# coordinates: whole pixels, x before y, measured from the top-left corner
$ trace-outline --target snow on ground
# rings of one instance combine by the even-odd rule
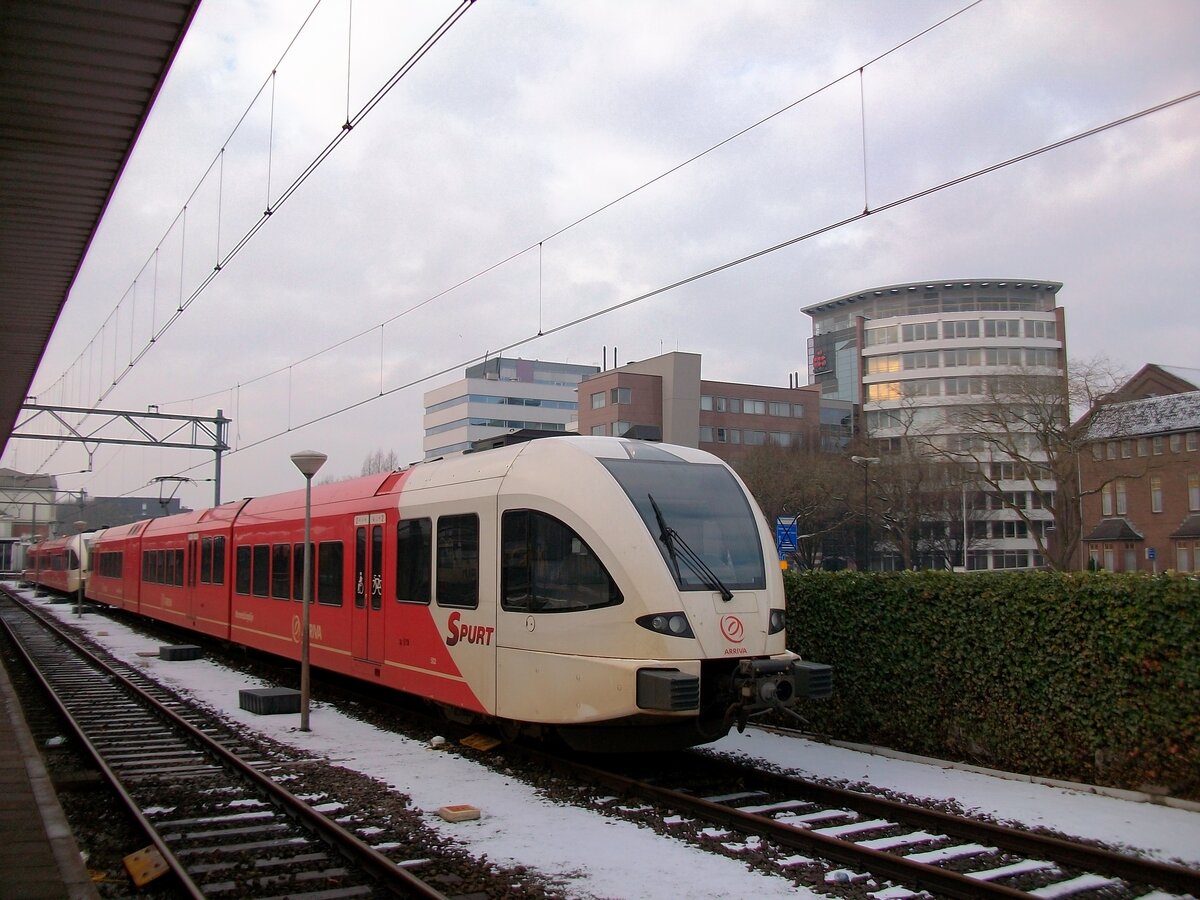
[[[617,897],[638,900],[686,895],[691,898],[816,897],[783,878],[756,874],[734,859],[719,857],[621,820],[551,802],[531,788],[462,757],[435,750],[425,744],[379,731],[317,702],[312,707],[309,733],[298,732],[298,715],[257,716],[239,708],[238,690],[265,685],[205,660],[173,662],[137,655],[158,650],[158,644],[98,615],[84,615],[82,626],[118,657],[138,665],[163,683],[192,696],[256,731],[392,785],[426,813],[427,824],[499,864],[526,865],[558,881],[577,898]],[[1200,813],[984,775],[931,764],[891,758],[750,730],[711,745],[719,752],[765,760],[810,777],[868,783],[912,796],[956,801],[965,809],[1024,824],[1046,826],[1070,834],[1136,848],[1156,858],[1200,864]],[[468,802],[483,811],[479,820],[449,825],[435,815],[438,807]],[[62,618],[77,622],[72,606],[42,603]]]

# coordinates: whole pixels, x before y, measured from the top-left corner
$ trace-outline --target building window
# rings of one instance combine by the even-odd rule
[[[1176,453],[1181,452],[1183,443],[1181,434],[1171,434],[1169,440],[1171,452]]]
[[[630,430],[632,426],[630,422],[626,421],[618,421],[613,423],[613,436],[622,437]]]
[[[898,400],[901,396],[901,390],[899,382],[885,382],[881,383],[867,385],[867,400],[876,402],[890,400]]]
[[[1020,366],[1022,363],[1022,351],[1018,348],[990,348],[986,350],[985,358],[987,366]]]
[[[1025,352],[1025,364],[1028,366],[1036,366],[1054,368],[1058,368],[1058,351],[1051,349],[1027,349]]]
[[[1121,440],[1121,456],[1124,460],[1132,457],[1133,447],[1133,442],[1130,440]]]
[[[906,370],[912,369],[935,368],[940,367],[940,351],[934,350],[932,351],[912,351],[901,354],[902,368]]]
[[[723,397],[713,397],[714,405],[714,410],[718,412],[723,412],[727,411],[727,398]]]
[[[1162,436],[1156,436],[1152,438],[1153,455],[1162,455],[1164,451],[1164,440]]]
[[[605,407],[606,403],[606,396],[605,392],[597,392],[590,395],[592,409],[599,409]]]
[[[866,360],[866,374],[893,373],[901,370],[901,354],[888,354],[886,355],[868,357]],[[905,357],[910,354],[904,354]]]
[[[625,387],[617,387],[610,390],[610,399],[613,404],[620,405],[626,405],[631,403],[631,388]]]
[[[865,345],[869,347],[883,344],[896,343],[898,340],[898,333],[897,326],[892,326],[869,328],[865,330]]]
[[[1176,546],[1176,570],[1179,572],[1186,572],[1191,571],[1191,555],[1189,552],[1190,548],[1188,544],[1179,542]]]
[[[713,411],[713,398],[708,395],[701,395],[700,402],[700,409],[703,411]]]
[[[771,416],[787,417],[791,417],[791,403],[782,401],[771,401],[768,405],[768,411]]]
[[[1056,339],[1057,335],[1057,323],[1054,321],[1031,320],[1026,322],[1026,336],[1034,338]]]
[[[804,418],[804,406],[800,403],[796,403],[792,405],[792,411],[793,417],[800,418]]]
[[[939,336],[938,324],[935,322],[927,323],[906,324],[902,326],[902,338],[904,342],[931,340],[937,340]]]
[[[981,352],[977,349],[944,350],[944,366],[949,367],[978,366],[981,364]]]
[[[1020,320],[995,320],[989,319],[984,321],[984,336],[989,338],[1006,337],[1020,337]]]
[[[728,411],[731,413],[739,414],[743,412],[743,401],[738,398],[730,398],[728,402]]]
[[[749,430],[744,431],[744,443],[748,445],[753,445],[757,446],[766,444],[767,438],[767,433],[763,431]]]
[[[1155,475],[1150,477],[1151,508],[1152,512],[1157,513],[1163,512],[1163,493],[1161,476]]]
[[[720,443],[741,444],[741,433],[739,429],[716,428],[716,442]]]
[[[1103,459],[1104,453],[1103,445],[1097,442],[1092,444],[1092,458],[1098,461]]]
[[[1127,498],[1126,483],[1125,479],[1118,479],[1116,482],[1116,515],[1123,516],[1127,514]]]
[[[1101,491],[1102,511],[1102,515],[1110,518],[1113,514],[1113,484],[1104,484]]]
[[[1103,550],[1103,568],[1110,572],[1115,571],[1115,548],[1110,544],[1105,544]]]
[[[1186,439],[1186,449],[1189,451],[1195,451],[1200,449],[1200,432],[1188,432]]]
[[[711,426],[701,426],[699,430],[699,443],[710,443],[714,442],[714,428]]]
[[[1188,478],[1189,511],[1193,512],[1200,511],[1200,473],[1189,473]]]
[[[591,426],[590,434],[594,436],[605,436],[607,433],[607,425],[605,424]]]
[[[1106,447],[1106,455],[1109,460],[1114,460],[1118,458],[1118,442],[1114,441],[1108,441]]]
[[[743,410],[745,414],[765,415],[767,410],[766,401],[760,400],[752,400],[748,399],[743,402]]]
[[[1140,457],[1144,457],[1149,455],[1149,441],[1145,438],[1139,438],[1137,441],[1137,455]]]
[[[979,320],[967,320],[965,321],[946,321],[942,323],[943,338],[947,339],[956,338],[979,338]]]

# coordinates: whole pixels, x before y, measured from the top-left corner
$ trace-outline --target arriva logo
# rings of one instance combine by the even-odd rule
[[[303,632],[301,617],[297,615],[292,618],[291,628],[292,638],[295,643],[300,643]],[[309,627],[309,634],[310,640],[320,641],[323,640],[323,632],[320,625],[310,622]]]
[[[733,643],[739,643],[743,640],[744,634],[744,625],[737,616],[727,615],[720,618],[720,629],[724,637],[729,641]]]

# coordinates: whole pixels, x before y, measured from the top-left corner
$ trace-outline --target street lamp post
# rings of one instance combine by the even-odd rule
[[[305,504],[302,609],[301,664],[301,692],[300,731],[309,732],[310,678],[309,650],[310,646],[309,623],[312,585],[311,534],[311,480],[328,458],[325,454],[315,451],[301,451],[290,455],[292,461],[305,478]]]
[[[864,474],[864,494],[863,531],[863,571],[869,570],[869,471],[871,466],[880,463],[880,458],[872,457],[852,456],[851,461],[856,464],[862,466]]]
[[[84,530],[87,526],[87,521],[79,520],[74,523],[78,536],[78,544],[77,559],[79,570],[79,580],[77,598],[76,614],[77,618],[81,618],[83,613],[84,587],[85,572],[84,567],[84,541],[83,536]]]

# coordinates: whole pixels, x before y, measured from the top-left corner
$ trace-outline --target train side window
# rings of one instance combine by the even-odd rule
[[[303,601],[304,555],[304,543],[293,544],[292,557],[292,596],[294,600]],[[311,546],[309,563],[310,573],[315,573],[317,559],[315,546]],[[316,586],[315,574],[310,574],[310,597],[315,596]]]
[[[439,517],[437,524],[437,559],[436,596],[438,605],[445,607],[478,608],[479,570],[479,520],[476,514]]]
[[[428,518],[401,520],[397,525],[397,557],[396,598],[398,602],[429,604],[431,592],[432,560],[432,521]]]
[[[252,590],[255,596],[265,597],[269,596],[270,579],[271,545],[262,544],[253,546]]]
[[[174,552],[170,550],[159,551],[163,554],[163,577],[161,583],[173,585],[175,581],[175,559]]]
[[[319,543],[317,554],[317,569],[316,594],[318,603],[340,607],[343,602],[343,572],[344,558],[343,543],[338,540]]]
[[[291,576],[291,544],[277,544],[273,546],[271,567],[272,579],[271,597],[281,599],[289,599]]]
[[[201,545],[200,583],[207,584],[212,583],[213,541],[212,537],[202,537]]]
[[[565,523],[544,513],[528,510],[506,511],[502,518],[502,579],[501,588],[502,608],[509,611],[566,612],[600,608],[623,603],[623,597],[614,580],[583,539]]]
[[[238,545],[235,551],[235,589],[238,594],[247,595],[251,594],[251,568],[252,548],[248,545]]]
[[[185,556],[183,548],[168,552],[173,553],[174,559],[174,585],[183,587],[185,570],[184,563]]]
[[[155,551],[155,575],[154,582],[161,584],[166,583],[166,551],[162,550]]]
[[[142,580],[148,582],[153,582],[153,572],[152,551],[143,551],[142,556]]]
[[[356,527],[355,553],[354,598],[355,607],[361,609],[365,608],[366,584],[366,552],[367,540],[365,527]]]
[[[384,530],[382,525],[376,525],[372,527],[371,542],[371,570],[372,574],[371,595],[371,609],[376,610],[381,609],[383,592],[383,580],[384,556],[383,552],[384,542],[383,534]]]
[[[225,536],[218,536],[213,539],[212,570],[212,584],[225,584]]]

